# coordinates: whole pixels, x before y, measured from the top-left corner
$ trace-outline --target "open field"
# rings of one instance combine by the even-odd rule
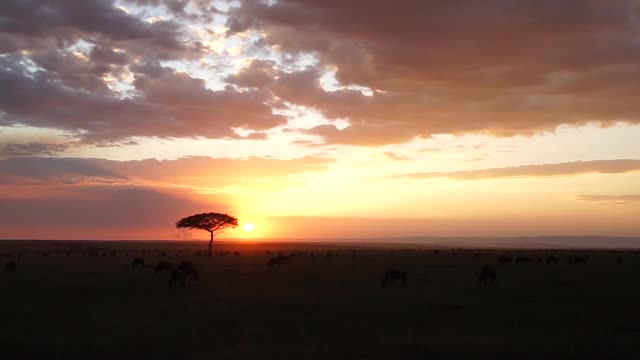
[[[17,271],[0,271],[0,354],[6,359],[325,359],[640,359],[640,252],[626,251],[398,249],[335,245],[216,243],[216,255],[211,263],[205,255],[207,243],[123,242],[71,242],[1,241],[0,250],[2,264],[15,260]],[[191,261],[199,272],[199,281],[188,280],[186,288],[167,286],[169,273],[154,274],[154,267],[159,260],[172,262]],[[379,280],[388,268],[405,270],[409,278],[405,287],[396,281],[383,288]],[[479,284],[480,269],[487,264],[498,273],[494,284]],[[283,263],[269,268],[266,263],[280,252],[286,255],[302,252]],[[531,258],[532,262],[497,264],[499,256]],[[132,270],[131,262],[136,256],[145,260],[145,268]],[[586,255],[586,263],[569,264],[567,258]],[[548,256],[556,256],[560,263],[544,264]]]

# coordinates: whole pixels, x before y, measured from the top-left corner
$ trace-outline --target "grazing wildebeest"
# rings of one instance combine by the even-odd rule
[[[133,270],[134,268],[134,271],[137,267],[144,268],[144,260],[138,257],[135,257],[131,264]]]
[[[400,270],[392,268],[388,268],[390,269],[387,269],[384,275],[381,279],[380,282],[382,287],[386,286],[387,282],[397,280],[401,282],[403,286],[405,286],[407,281],[407,276],[405,271]]]
[[[511,263],[513,258],[506,256],[503,255],[498,258],[497,262],[503,264]]]
[[[619,256],[616,261],[618,265],[624,264],[623,263],[623,258]]]
[[[496,271],[485,265],[482,269],[478,279],[481,283],[494,283],[496,280]]]
[[[518,256],[516,259],[516,264],[523,263],[528,263],[532,262],[532,259],[528,257],[522,256]]]
[[[171,270],[171,276],[168,282],[169,287],[172,287],[178,283],[179,283],[183,286],[181,287],[186,287],[186,283],[187,275],[186,273],[178,269],[175,269]]]
[[[546,264],[550,264],[554,263],[555,264],[559,263],[559,259],[556,256],[550,255],[546,258],[545,262]]]
[[[540,264],[543,263],[543,258],[541,257],[537,257],[536,262],[536,264]]]
[[[159,261],[156,266],[154,272],[155,273],[159,273],[166,270],[166,271],[170,271],[169,272],[173,270],[173,266],[170,262],[164,261]]]
[[[14,261],[9,261],[5,263],[4,270],[7,271],[15,272],[17,268],[16,262]]]
[[[577,256],[573,257],[573,261],[570,263],[577,264],[586,264],[588,260],[588,256],[586,255],[582,255],[584,256]]]
[[[192,276],[194,280],[198,280],[198,273],[197,271],[191,262],[187,261],[181,261],[176,269],[186,274],[186,276]]]
[[[267,265],[268,267],[272,267],[278,265],[280,265],[286,263],[289,259],[289,257],[281,254],[279,256],[273,257],[268,260]]]

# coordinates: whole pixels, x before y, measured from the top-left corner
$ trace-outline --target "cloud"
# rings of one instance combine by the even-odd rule
[[[328,143],[375,145],[403,142],[417,136],[428,137],[434,134],[479,132],[502,136],[548,131],[562,124],[581,124],[592,121],[607,124],[623,121],[640,123],[640,105],[635,94],[640,93],[640,83],[634,80],[640,68],[640,56],[636,36],[640,21],[638,1],[622,0],[614,3],[596,0],[586,1],[561,0],[523,3],[506,0],[474,1],[405,1],[401,3],[363,0],[341,1],[282,0],[275,2],[244,0],[239,8],[232,10],[227,24],[232,34],[252,29],[263,32],[265,45],[289,55],[313,54],[320,62],[312,70],[280,75],[270,90],[284,100],[315,109],[327,117],[348,119],[351,125],[343,130],[327,125],[310,130]],[[329,68],[340,85],[365,87],[371,94],[366,94],[352,87],[329,91],[320,87],[320,78]]]
[[[240,138],[233,129],[264,130],[285,124],[286,120],[283,116],[274,114],[269,106],[264,104],[270,99],[258,91],[241,92],[231,89],[214,91],[206,88],[204,80],[166,68],[156,69],[152,76],[148,73],[136,73],[133,85],[138,93],[135,97],[121,98],[115,96],[97,78],[82,71],[72,77],[66,75],[74,72],[64,66],[75,66],[67,63],[63,66],[56,63],[57,72],[53,70],[32,72],[24,63],[25,59],[21,56],[0,57],[0,82],[13,90],[0,93],[0,108],[6,115],[0,118],[0,125],[10,126],[19,124],[37,127],[65,129],[74,132],[85,142],[108,142],[119,141],[136,136],[172,138],[179,137]]]
[[[408,157],[391,152],[384,152],[383,155],[384,155],[389,159],[395,161],[408,161],[412,160]]]
[[[37,142],[32,142],[30,143],[12,143],[7,145],[0,149],[0,157],[19,157],[24,156],[47,155],[51,156],[60,153],[67,149],[70,145],[64,144],[43,143]]]
[[[201,59],[207,52],[201,41],[211,35],[205,27],[196,32],[197,19],[192,17],[193,12],[215,11],[209,1],[155,0],[138,0],[138,5],[164,6],[179,17],[171,20],[146,21],[146,11],[131,14],[117,7],[113,0],[86,1],[82,0],[45,0],[41,1],[8,0],[3,3],[0,18],[0,82],[8,91],[0,91],[0,126],[20,125],[64,130],[82,142],[95,144],[123,142],[133,137],[240,139],[235,129],[259,131],[251,139],[264,139],[266,135],[262,131],[286,124],[286,118],[273,112],[271,107],[272,95],[261,91],[237,91],[232,85],[212,91],[202,77],[209,77],[209,73],[196,76],[167,67],[166,60],[178,68],[188,62]]]
[[[187,157],[174,160],[158,160],[154,159],[123,161],[101,159],[24,157],[0,160],[0,186],[8,184],[41,184],[57,185],[83,182],[83,184],[108,182],[120,184],[124,183],[139,186],[153,184],[165,186],[221,188],[227,186],[242,186],[250,183],[256,186],[267,183],[291,181],[290,177],[304,173],[324,170],[335,160],[328,158],[308,156],[302,158],[285,160],[256,157],[241,159],[201,157]]]
[[[0,160],[0,177],[10,177],[35,179],[39,180],[56,179],[66,177],[101,178],[124,179],[126,177],[109,170],[95,163],[95,161],[90,159],[62,158],[29,157],[27,158],[12,158]]]
[[[634,159],[618,159],[614,160],[600,160],[567,162],[554,164],[539,164],[510,167],[447,172],[425,172],[401,174],[393,176],[395,178],[413,178],[417,179],[446,178],[457,180],[472,180],[502,178],[533,177],[543,177],[566,176],[591,173],[608,174],[613,174],[640,171],[640,160]]]
[[[203,50],[201,44],[187,42],[182,35],[182,28],[177,22],[161,20],[151,23],[143,21],[115,6],[113,0],[88,1],[84,0],[4,0],[2,6],[2,20],[0,24],[0,53],[7,53],[53,46],[57,48],[71,45],[82,38],[98,44],[125,49],[129,52],[154,58],[166,59],[198,54]]]
[[[423,149],[419,149],[418,152],[439,152],[443,151],[439,148],[421,148]]]
[[[578,200],[586,201],[599,202],[613,202],[617,203],[640,202],[640,195],[602,195],[585,194],[577,196]]]

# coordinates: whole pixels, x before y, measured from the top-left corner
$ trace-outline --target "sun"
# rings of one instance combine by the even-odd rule
[[[248,223],[244,223],[242,227],[245,232],[251,232],[255,229],[255,225],[253,223],[247,222]]]

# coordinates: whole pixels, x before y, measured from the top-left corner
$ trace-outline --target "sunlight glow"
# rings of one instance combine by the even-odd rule
[[[254,224],[249,222],[248,223],[244,223],[243,227],[242,227],[245,232],[252,232],[255,228]]]

